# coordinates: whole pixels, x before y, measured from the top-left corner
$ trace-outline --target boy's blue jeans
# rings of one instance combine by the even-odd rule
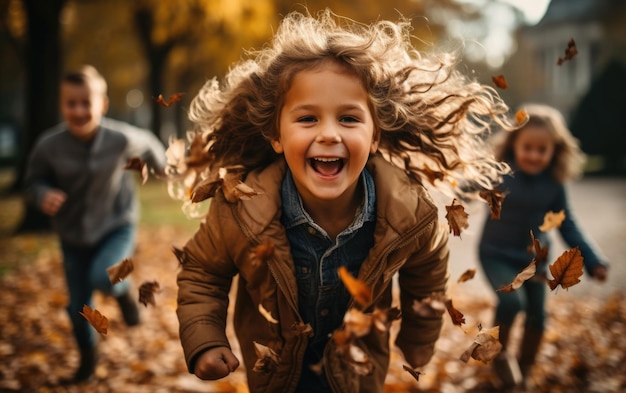
[[[78,347],[82,350],[93,347],[96,343],[95,331],[80,313],[85,304],[93,309],[92,296],[94,290],[98,290],[108,295],[118,297],[126,293],[129,289],[128,279],[114,285],[110,281],[106,269],[131,256],[134,250],[135,240],[135,226],[130,224],[113,230],[94,246],[80,247],[74,246],[62,241],[61,246],[63,257],[63,262],[69,294],[69,304],[67,308]]]

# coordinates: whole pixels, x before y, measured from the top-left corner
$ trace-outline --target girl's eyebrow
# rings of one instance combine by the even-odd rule
[[[338,106],[339,111],[349,111],[353,110],[357,111],[366,112],[367,108],[362,105],[356,104],[347,104]],[[303,111],[310,110],[318,109],[319,107],[318,105],[310,104],[301,104],[303,105],[298,105],[290,109],[289,112]]]

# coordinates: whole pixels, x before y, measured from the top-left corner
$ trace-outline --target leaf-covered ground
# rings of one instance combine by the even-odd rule
[[[79,362],[65,309],[67,298],[58,250],[51,235],[24,235],[0,240],[3,260],[12,260],[17,267],[3,276],[0,282],[0,391],[73,392],[247,392],[243,367],[225,380],[217,382],[204,382],[187,373],[178,339],[178,326],[175,311],[177,261],[171,252],[171,245],[182,246],[189,233],[166,227],[141,227],[133,277],[136,286],[145,281],[158,281],[162,290],[155,295],[156,307],[143,308],[142,325],[132,328],[125,327],[114,300],[97,295],[96,308],[110,319],[108,335],[101,337],[99,348],[101,355],[94,380],[78,386],[66,387],[57,386],[59,380],[72,374]],[[534,373],[536,386],[533,392],[613,392],[626,391],[626,301],[623,295],[616,294],[608,299],[573,299],[557,294],[549,297],[550,317],[546,336]],[[457,359],[476,336],[478,323],[487,324],[491,319],[493,308],[492,300],[472,293],[462,284],[457,284],[452,277],[450,294],[455,307],[466,316],[466,324],[461,328],[452,325],[447,317],[436,355],[417,381],[402,368],[403,359],[394,351],[386,388],[387,392],[491,392],[494,379],[489,366],[473,360],[466,364]],[[514,330],[514,339],[518,339],[520,333]]]

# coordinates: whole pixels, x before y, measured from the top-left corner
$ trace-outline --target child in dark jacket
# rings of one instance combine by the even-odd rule
[[[204,199],[212,197],[207,218],[179,255],[182,263],[178,279],[178,313],[181,340],[189,371],[206,380],[226,377],[240,365],[225,332],[231,283],[238,276],[234,322],[251,392],[382,392],[390,358],[389,331],[372,329],[347,344],[339,339],[346,312],[357,306],[370,317],[375,310],[388,310],[392,304],[392,278],[398,272],[402,320],[396,342],[411,367],[422,367],[429,362],[442,326],[442,315],[422,316],[412,308],[414,302],[445,291],[447,279],[447,229],[437,222],[437,209],[420,180],[439,175],[445,185],[461,179],[488,187],[509,168],[495,161],[484,141],[494,123],[513,127],[506,106],[490,88],[472,81],[456,70],[454,56],[419,53],[411,47],[408,21],[380,21],[366,27],[325,12],[316,17],[292,12],[283,21],[270,45],[232,68],[221,87],[215,80],[209,81],[191,104],[190,115],[197,127],[191,137],[188,157],[180,153],[186,142],[177,140],[168,150],[173,191],[184,200],[186,208]],[[374,296],[365,305],[356,305],[337,274],[341,267],[370,287]]]
[[[139,157],[161,174],[166,165],[163,145],[152,133],[125,123],[103,117],[108,107],[107,82],[93,66],[84,66],[66,74],[60,82],[60,109],[64,122],[43,133],[36,143],[30,156],[25,177],[26,199],[52,218],[54,228],[59,236],[69,296],[68,311],[76,341],[81,354],[79,367],[73,377],[63,382],[78,382],[88,379],[94,372],[97,356],[97,338],[93,329],[80,313],[85,305],[92,307],[92,293],[96,289],[114,297],[119,303],[125,322],[130,326],[140,323],[137,302],[129,291],[129,279],[112,286],[106,269],[132,255],[135,243],[135,227],[139,214],[134,175],[123,168],[131,158]]]
[[[496,290],[511,282],[532,260],[530,230],[541,245],[549,248],[549,235],[537,229],[543,224],[545,213],[564,211],[565,218],[559,229],[560,235],[570,247],[578,246],[584,259],[584,265],[588,275],[603,282],[607,276],[607,262],[577,225],[572,211],[569,207],[565,183],[580,174],[584,158],[576,140],[570,133],[561,114],[553,108],[543,105],[524,105],[529,117],[526,124],[513,132],[507,134],[497,146],[496,158],[509,162],[513,170],[512,176],[506,176],[504,182],[498,188],[506,194],[502,203],[500,219],[486,219],[479,247],[480,262],[491,286]],[[540,278],[548,266],[544,263],[542,271],[537,271],[537,278],[526,281],[521,288],[513,292],[496,292],[498,300],[494,324],[500,326],[500,339],[504,349],[494,363],[497,372],[506,385],[518,384],[522,377],[526,383],[541,341],[546,321],[545,300],[547,284]],[[515,318],[519,312],[525,312],[524,332],[518,363],[507,351],[510,329]]]

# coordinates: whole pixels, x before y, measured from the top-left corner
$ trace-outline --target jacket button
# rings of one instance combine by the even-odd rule
[[[314,235],[316,232],[316,230],[312,227],[308,227],[308,230],[309,234]]]
[[[327,309],[323,309],[320,311],[320,315],[323,316],[327,316],[329,314],[329,310]]]

